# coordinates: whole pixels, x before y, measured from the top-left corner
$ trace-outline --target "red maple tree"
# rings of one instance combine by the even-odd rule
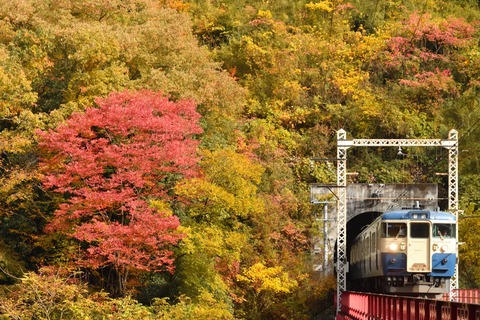
[[[109,268],[115,273],[114,295],[124,295],[129,270],[157,271],[173,269],[173,254],[168,246],[178,242],[183,236],[176,230],[179,225],[178,217],[161,212],[149,204],[151,200],[158,199],[169,200],[169,192],[178,178],[195,176],[197,160],[196,151],[199,141],[194,139],[194,135],[202,132],[199,122],[200,116],[195,110],[195,104],[191,101],[172,102],[160,94],[149,91],[115,93],[96,102],[98,106],[87,109],[85,113],[75,114],[55,131],[39,132],[39,144],[44,153],[41,164],[44,174],[44,186],[63,195],[65,200],[54,213],[53,221],[46,227],[49,232],[63,232],[78,240],[83,248],[74,260],[80,266],[92,269]]]

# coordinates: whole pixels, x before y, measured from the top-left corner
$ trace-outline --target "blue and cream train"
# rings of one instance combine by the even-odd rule
[[[358,235],[352,243],[350,251],[349,281],[353,290],[394,294],[414,295],[430,297],[437,297],[450,290],[450,281],[454,273],[457,261],[457,223],[454,215],[447,212],[434,211],[415,209],[404,209],[384,213]]]

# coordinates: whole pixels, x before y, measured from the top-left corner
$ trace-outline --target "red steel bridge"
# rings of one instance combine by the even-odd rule
[[[441,299],[436,300],[397,296],[374,294],[367,293],[346,291],[342,293],[340,304],[340,309],[337,313],[336,318],[338,320],[342,319],[389,320],[457,320],[480,320],[480,289],[457,289],[452,296],[446,295]]]

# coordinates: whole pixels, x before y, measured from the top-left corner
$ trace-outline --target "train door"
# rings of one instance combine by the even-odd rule
[[[410,230],[409,234],[407,250],[407,272],[431,272],[430,240],[430,223],[426,222],[411,222],[409,226]]]

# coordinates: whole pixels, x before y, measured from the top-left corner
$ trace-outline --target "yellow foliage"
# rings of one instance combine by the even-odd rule
[[[129,296],[117,299],[111,299],[106,292],[90,292],[85,284],[75,284],[72,280],[72,276],[67,270],[56,270],[52,268],[42,268],[38,273],[30,272],[23,275],[21,281],[17,286],[15,291],[7,295],[0,295],[0,311],[3,320],[7,317],[11,319],[80,319],[84,320],[97,319],[157,319],[150,309],[142,305]]]
[[[234,211],[235,215],[245,217],[252,214],[263,212],[264,208],[264,204],[261,199],[257,195],[257,189],[261,179],[264,169],[261,165],[255,164],[248,156],[237,153],[231,149],[224,149],[211,152],[209,151],[204,151],[204,157],[202,161],[202,166],[204,169],[207,177],[210,181],[224,190],[234,196]]]
[[[243,248],[247,243],[248,239],[246,233],[244,233],[232,231],[233,232],[227,232],[224,237],[224,241],[225,247],[229,250],[230,254],[230,260],[235,261],[240,261],[241,259],[241,252]]]
[[[272,13],[268,10],[259,10],[258,13],[258,17],[262,18],[271,19],[273,18]]]
[[[164,0],[164,3],[170,8],[175,9],[181,12],[188,12],[188,10],[190,10],[192,6],[191,3],[186,3],[180,0]]]
[[[191,203],[188,208],[189,217],[201,217],[205,220],[212,221],[217,221],[229,218],[235,211],[235,196],[224,189],[223,188],[203,179],[192,179],[179,184],[175,188],[176,195],[189,199]]]
[[[352,53],[354,54],[354,59],[358,59],[363,62],[371,63],[373,59],[376,59],[378,55],[385,47],[386,40],[392,36],[386,31],[379,31],[378,34],[372,35],[363,35],[358,38],[358,41],[355,42],[355,48]]]
[[[332,1],[326,0],[325,1],[321,1],[316,3],[311,2],[307,4],[306,3],[306,8],[312,11],[323,11],[329,13],[333,11],[334,9],[334,5]]]
[[[276,93],[281,93],[282,97],[291,101],[299,101],[302,97],[304,95],[308,92],[308,88],[302,85],[299,81],[295,80],[285,80],[282,85],[277,89]]]
[[[242,41],[242,45],[247,54],[248,55],[253,57],[266,55],[268,54],[268,50],[263,49],[261,46],[257,45],[252,37],[248,36],[242,36],[241,41]]]
[[[189,297],[183,296],[179,297],[179,302],[175,304],[170,304],[167,300],[169,299],[156,299],[154,302],[154,308],[156,312],[156,319],[175,320],[224,320],[234,319],[229,307],[225,302],[217,300],[211,293],[202,290],[196,302],[192,301]]]
[[[364,92],[363,85],[368,82],[369,76],[368,72],[363,71],[359,70],[355,70],[353,67],[349,69],[345,70],[340,69],[335,72],[333,76],[333,83],[336,85],[343,95],[349,96],[354,100],[359,100]]]
[[[173,212],[171,208],[169,203],[163,200],[159,199],[155,200],[150,200],[150,206],[156,209],[160,212],[164,214],[165,216],[169,216],[173,215]]]
[[[226,258],[231,261],[239,261],[241,251],[247,242],[247,234],[234,231],[229,232],[221,229],[215,226],[203,226],[197,229],[189,228],[185,228],[185,232],[188,236],[184,238],[180,244],[180,247],[184,253],[193,254],[197,252],[201,252],[213,257],[221,257]]]
[[[223,249],[223,232],[215,227],[204,227],[200,232],[198,229],[196,233],[192,233],[191,237],[196,243],[196,248],[213,256],[221,256]]]
[[[264,291],[276,293],[289,293],[298,286],[297,281],[290,279],[288,273],[284,272],[282,266],[272,267],[267,267],[261,263],[257,263],[246,270],[243,273],[236,276],[237,281],[244,282],[252,285],[252,286],[257,293]]]

